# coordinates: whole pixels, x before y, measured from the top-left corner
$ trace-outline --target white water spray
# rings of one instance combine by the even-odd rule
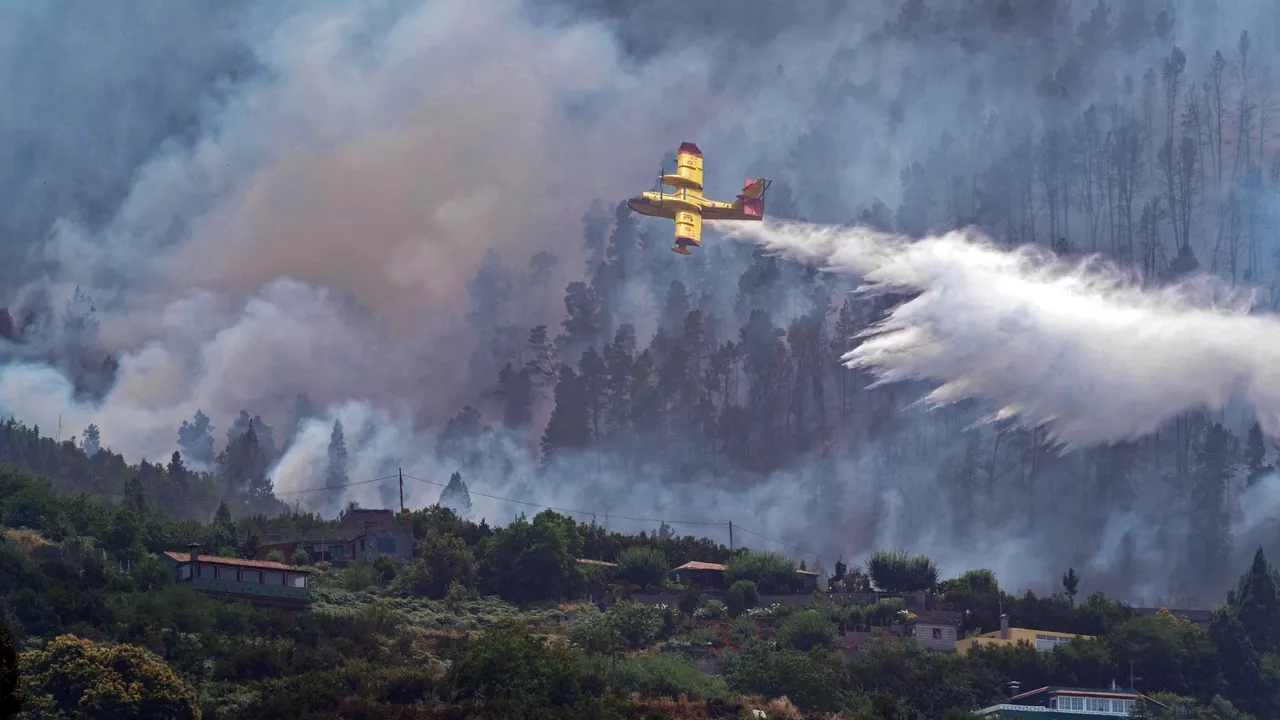
[[[979,234],[958,232],[915,240],[867,229],[772,221],[761,224],[713,223],[716,230],[801,262],[865,278],[863,292],[915,294],[864,334],[864,341],[842,357],[848,366],[870,369],[883,383],[914,379],[939,383],[924,401],[935,406],[970,398],[993,402],[998,409],[990,419],[1015,418],[1026,426],[1046,425],[1052,439],[1070,448],[1132,439],[1152,432],[1181,412],[1202,408],[1217,411],[1236,398],[1250,405],[1266,433],[1280,437],[1280,316],[1249,314],[1250,297],[1226,291],[1211,279],[1201,278],[1158,289],[1141,289],[1114,266],[1093,257],[1073,264],[1033,248],[1001,249]]]

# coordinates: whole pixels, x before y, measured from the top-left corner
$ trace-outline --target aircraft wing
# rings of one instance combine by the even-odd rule
[[[682,254],[691,254],[689,247],[700,247],[702,220],[700,213],[682,210],[675,213],[674,221],[674,244],[672,249],[676,252]]]

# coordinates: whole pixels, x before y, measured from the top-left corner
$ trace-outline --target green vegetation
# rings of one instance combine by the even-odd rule
[[[344,566],[313,565],[312,608],[298,613],[220,602],[175,585],[157,553],[195,542],[246,558],[263,542],[334,529],[332,522],[300,513],[234,516],[224,503],[207,522],[172,516],[135,486],[115,501],[56,491],[54,483],[15,469],[0,470],[0,619],[13,636],[0,635],[0,710],[11,713],[19,697],[29,717],[283,718],[732,717],[756,708],[772,717],[961,718],[974,709],[1000,701],[1004,681],[1102,687],[1140,667],[1139,686],[1184,714],[1221,718],[1272,717],[1280,698],[1280,576],[1260,551],[1206,632],[1167,613],[1145,618],[1097,593],[1076,602],[1077,573],[1069,570],[1062,594],[1007,594],[989,570],[974,570],[938,584],[932,562],[898,553],[877,553],[868,571],[876,586],[921,589],[964,614],[966,631],[997,628],[1001,610],[1018,626],[1097,636],[1042,653],[1026,646],[978,648],[963,656],[927,651],[911,639],[889,635],[864,646],[854,662],[837,651],[846,632],[900,633],[907,614],[901,597],[864,605],[827,599],[799,609],[786,604],[761,605],[761,595],[798,588],[794,563],[774,553],[736,552],[668,534],[623,536],[547,511],[500,528],[474,523],[439,505],[403,513],[414,533],[415,559],[402,567],[387,559]],[[730,587],[723,595],[687,589],[671,591],[669,607],[619,600],[605,609],[571,602],[589,592],[605,594],[668,584],[657,569],[697,558],[728,560]],[[575,563],[591,547],[619,568]]]

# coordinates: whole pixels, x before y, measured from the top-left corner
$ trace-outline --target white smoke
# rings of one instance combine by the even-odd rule
[[[915,240],[867,229],[767,221],[763,223],[714,223],[729,237],[749,241],[793,259],[865,278],[865,292],[916,294],[897,306],[844,359],[849,366],[869,369],[884,383],[914,379],[938,383],[924,401],[935,406],[970,398],[992,402],[997,409],[991,419],[1015,418],[1027,426],[1047,425],[1051,438],[1070,448],[1123,441],[1146,435],[1181,413],[1197,409],[1220,410],[1237,397],[1248,404],[1269,436],[1280,436],[1280,317],[1249,314],[1248,298],[1223,292],[1206,278],[1157,289],[1137,286],[1114,267],[1094,259],[1071,263],[1032,248],[1002,249],[975,233],[956,232]]]

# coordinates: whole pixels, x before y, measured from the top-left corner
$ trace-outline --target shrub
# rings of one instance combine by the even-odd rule
[[[457,581],[453,581],[449,585],[446,592],[446,601],[451,605],[457,605],[470,599],[471,595],[467,587]]]
[[[341,573],[341,583],[344,588],[350,591],[355,592],[366,590],[374,584],[374,570],[372,566],[364,562],[357,561],[351,563]]]
[[[476,564],[471,550],[456,536],[431,533],[422,541],[422,555],[394,579],[393,587],[399,592],[423,596],[433,599],[443,599],[446,595],[450,584],[455,582],[467,587],[475,586]]]
[[[618,577],[625,582],[648,588],[660,585],[665,577],[667,570],[667,560],[661,551],[652,548],[638,547],[633,547],[623,550],[618,556]]]
[[[622,652],[627,648],[627,642],[613,625],[602,616],[598,616],[578,622],[573,625],[569,635],[571,643],[590,654],[609,656]]]
[[[548,643],[517,625],[505,625],[476,635],[453,660],[443,679],[445,703],[482,700],[493,717],[537,716],[546,717],[549,713],[536,711],[545,708],[562,708],[573,705],[583,699],[583,666],[572,649]]]
[[[395,562],[385,555],[379,555],[373,565],[374,577],[374,582],[380,587],[385,587],[391,584],[397,574],[397,567]]]
[[[938,571],[936,565],[926,555],[910,556],[904,551],[897,550],[891,551],[880,550],[873,553],[868,562],[868,569],[875,586],[880,590],[886,592],[915,592],[933,589],[938,583]]]
[[[611,606],[601,617],[602,621],[608,623],[610,627],[614,628],[632,650],[638,650],[650,646],[662,635],[665,625],[662,611],[656,608],[631,601],[622,601]]]
[[[834,710],[840,698],[841,690],[845,683],[839,657],[829,651],[802,653],[794,649],[772,650],[762,643],[754,643],[729,656],[725,676],[730,691],[762,695],[768,697],[786,697],[799,706],[819,710]]]
[[[725,594],[729,616],[737,617],[747,610],[756,606],[759,601],[759,595],[756,583],[750,580],[740,580],[733,583]]]
[[[695,613],[695,617],[702,619],[717,620],[728,618],[728,612],[725,604],[719,600],[713,599],[707,601],[702,608],[698,609]]]
[[[291,564],[297,566],[301,566],[310,565],[311,559],[307,552],[301,549],[297,549],[292,555],[291,560]]]
[[[30,700],[27,710],[35,716],[153,718],[157,720],[183,719],[194,720],[200,717],[195,691],[166,664],[144,649],[130,645],[101,646],[68,634],[54,639],[45,650],[22,653],[21,660],[24,689]]]
[[[801,651],[806,652],[815,647],[829,647],[835,638],[837,628],[824,613],[814,610],[803,610],[788,618],[779,629],[778,636],[780,642]]]
[[[280,549],[276,549],[269,552],[266,557],[268,561],[280,563],[285,563],[286,559],[284,554]]]
[[[685,695],[692,699],[702,699],[714,697],[725,697],[728,693],[724,679],[702,673],[693,662],[683,655],[672,653],[643,653],[630,656],[618,662],[612,673],[616,689],[627,695],[634,693],[652,697],[675,697]]]
[[[731,585],[741,580],[752,580],[762,593],[789,593],[799,586],[799,577],[796,573],[796,566],[793,560],[775,552],[750,552],[732,557],[727,565],[726,580]]]

